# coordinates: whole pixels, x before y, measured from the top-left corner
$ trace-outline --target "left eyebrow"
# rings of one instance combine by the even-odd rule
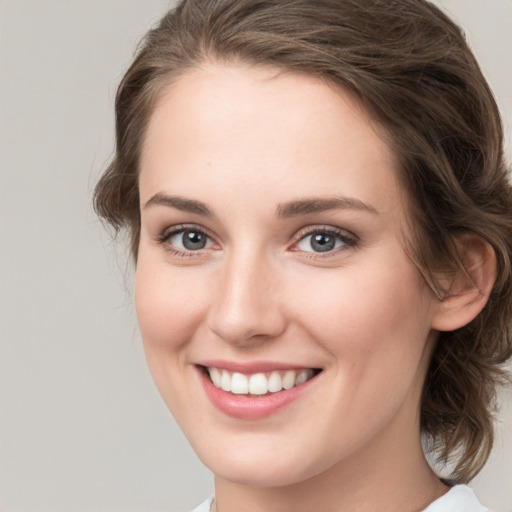
[[[363,202],[359,199],[348,197],[333,197],[331,198],[315,198],[292,201],[278,205],[276,212],[277,217],[282,218],[286,218],[338,209],[349,209],[363,211],[378,215],[378,211],[372,206]]]
[[[147,209],[157,205],[173,208],[186,212],[213,218],[214,216],[213,212],[202,202],[178,196],[172,196],[161,193],[158,193],[153,196],[143,205],[143,209]]]

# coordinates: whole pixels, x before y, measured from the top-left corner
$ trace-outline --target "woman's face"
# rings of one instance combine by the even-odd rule
[[[141,232],[136,281],[137,313],[149,366],[160,393],[203,462],[222,478],[245,484],[279,486],[303,481],[330,469],[374,460],[408,438],[419,440],[419,399],[434,336],[430,327],[436,304],[417,270],[404,251],[402,241],[407,229],[404,193],[397,180],[394,157],[364,112],[348,95],[312,77],[265,68],[211,65],[189,72],[170,87],[152,115],[143,149],[140,174]]]

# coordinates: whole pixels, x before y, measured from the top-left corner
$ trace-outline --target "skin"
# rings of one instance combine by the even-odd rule
[[[376,125],[350,96],[314,78],[273,69],[236,65],[206,64],[181,76],[167,91],[152,114],[143,148],[140,170],[141,232],[136,278],[136,308],[148,363],[159,391],[200,458],[216,474],[216,498],[219,512],[268,511],[420,511],[447,490],[427,465],[420,446],[419,403],[427,366],[436,336],[433,326],[443,313],[403,248],[402,239],[408,233],[406,200],[389,147],[380,139]],[[276,361],[323,370],[297,400],[264,419],[246,420],[225,415],[213,405],[202,389],[197,364],[212,358],[239,362]],[[346,199],[340,207],[283,216],[283,204],[306,199]],[[209,236],[206,248],[186,251],[180,234],[165,238],[171,227],[203,231]],[[333,251],[314,252],[309,234],[314,230],[338,230],[343,237]],[[160,198],[170,196],[201,203],[212,215],[183,201],[172,205]]]

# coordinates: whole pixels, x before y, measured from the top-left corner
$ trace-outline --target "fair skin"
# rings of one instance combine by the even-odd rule
[[[152,115],[143,147],[140,169],[141,229],[136,278],[137,312],[148,363],[159,391],[200,458],[216,474],[216,497],[218,512],[420,511],[447,490],[426,463],[420,444],[419,409],[421,392],[438,325],[446,316],[441,304],[435,300],[403,248],[403,236],[408,234],[406,196],[398,181],[394,156],[365,112],[349,95],[309,76],[241,65],[208,64],[186,73],[170,86]],[[225,391],[211,384],[207,371],[265,376],[303,373],[308,381],[291,389],[260,395]]]

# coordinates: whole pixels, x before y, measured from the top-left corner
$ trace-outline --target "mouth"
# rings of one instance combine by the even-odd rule
[[[196,365],[205,393],[215,407],[222,413],[238,420],[261,420],[275,415],[286,409],[293,403],[299,401],[301,397],[308,394],[308,390],[312,388],[323,369],[264,361],[256,361],[248,363],[229,361],[210,360],[202,362]]]
[[[300,386],[311,380],[323,370],[314,368],[308,368],[277,370],[266,372],[260,372],[248,374],[229,370],[212,366],[200,366],[202,371],[216,388],[234,395],[257,396],[262,396],[271,395]]]

